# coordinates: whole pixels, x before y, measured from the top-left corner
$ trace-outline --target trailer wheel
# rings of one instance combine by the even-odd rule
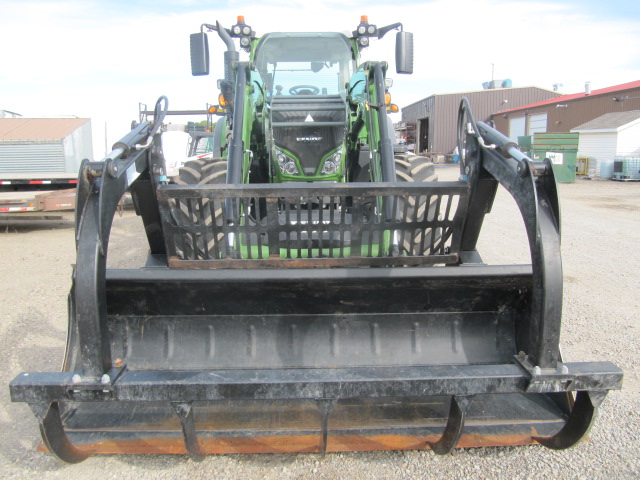
[[[437,178],[433,163],[426,157],[410,154],[395,155],[396,178],[398,182],[436,182]],[[422,229],[406,230],[398,232],[400,236],[399,241],[402,252],[408,255],[423,255],[429,253],[441,237],[440,229],[422,231]],[[411,197],[407,199],[399,199],[398,206],[400,215],[406,215],[408,221],[423,220],[427,214],[427,218],[432,218],[436,213],[436,199],[432,197],[427,204],[427,197],[420,197],[416,203],[416,198]]]

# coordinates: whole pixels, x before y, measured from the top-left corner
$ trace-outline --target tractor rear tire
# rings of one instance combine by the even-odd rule
[[[410,154],[395,155],[396,181],[401,182],[436,182],[437,178],[433,163],[426,157]],[[417,256],[431,253],[441,237],[440,229],[428,229],[424,231],[420,229],[409,229],[398,232],[400,236],[399,240],[401,253],[412,256]],[[413,222],[427,218],[432,219],[437,214],[435,197],[427,205],[427,197],[421,195],[418,199],[411,197],[405,200],[401,198],[398,206],[400,215],[406,215],[406,221]]]
[[[205,166],[206,162],[200,159],[196,159],[187,161],[179,170],[179,175],[175,182],[182,185],[198,183],[201,173],[201,169]]]
[[[182,185],[215,184],[222,184],[226,183],[227,162],[226,158],[214,158],[210,159],[197,159],[186,162],[184,166],[180,168],[176,183]],[[177,212],[182,218],[180,223],[189,223],[211,225],[217,218],[221,218],[222,204],[216,206],[212,208],[208,207],[212,200],[202,199],[189,205],[185,202],[180,202]],[[192,235],[186,235],[184,239],[184,252],[178,252],[178,256],[184,259],[207,258],[206,251],[203,238],[198,234],[194,239]],[[212,209],[214,218],[211,218]],[[221,237],[216,240],[221,242]],[[208,243],[212,244],[211,238]]]
[[[226,182],[227,164],[226,159],[220,158],[216,158],[202,168],[202,174],[199,184],[223,184]]]
[[[176,183],[184,185],[207,184],[216,184],[225,183],[226,179],[227,160],[223,158],[214,158],[210,159],[201,159],[191,160],[185,163],[179,170],[179,174]],[[223,175],[218,175],[215,179],[211,178],[213,173],[223,173]]]

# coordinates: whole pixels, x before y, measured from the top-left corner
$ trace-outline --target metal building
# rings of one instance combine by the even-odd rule
[[[402,122],[406,131],[407,143],[415,143],[415,149],[416,153],[448,154],[453,152],[456,144],[456,135],[455,128],[460,101],[464,97],[468,98],[476,121],[489,121],[493,113],[509,107],[517,107],[557,97],[560,93],[536,87],[517,87],[513,88],[502,88],[458,93],[442,94],[436,94],[402,108]]]
[[[496,128],[515,141],[521,136],[532,135],[537,132],[557,133],[570,131],[576,127],[606,114],[636,110],[640,110],[640,80],[605,88],[593,90],[588,82],[585,86],[585,91],[579,93],[559,96],[555,98],[521,106],[516,108],[502,109],[492,116]]]
[[[60,177],[77,178],[81,160],[85,158],[93,158],[91,123],[89,119],[77,118],[0,118],[0,179],[6,180],[41,177],[50,179]]]

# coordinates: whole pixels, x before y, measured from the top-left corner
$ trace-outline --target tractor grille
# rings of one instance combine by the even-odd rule
[[[456,263],[458,259],[460,235],[468,197],[468,185],[457,182],[412,184],[399,183],[335,184],[268,184],[252,186],[206,185],[185,186],[181,185],[160,186],[158,192],[170,266],[178,268],[210,268],[299,266],[304,267],[314,266],[439,264]]]
[[[301,162],[305,175],[314,175],[322,158],[341,145],[344,139],[346,120],[346,104],[340,96],[283,96],[272,98],[271,115],[274,142],[278,147],[283,148],[295,155]]]

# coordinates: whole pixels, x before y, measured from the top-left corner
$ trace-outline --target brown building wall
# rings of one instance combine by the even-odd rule
[[[560,97],[555,102],[546,105],[491,115],[497,129],[509,137],[509,118],[526,117],[525,132],[528,132],[528,117],[532,115],[547,113],[547,132],[552,133],[567,132],[576,127],[607,113],[635,110],[640,110],[640,87],[611,93],[606,93],[581,97],[571,100],[564,100]],[[614,97],[619,99],[626,96],[630,98],[620,101],[613,101]],[[560,108],[556,105],[568,105]]]
[[[415,125],[416,150],[422,152],[447,154],[452,152],[456,144],[456,123],[460,102],[463,97],[467,97],[476,121],[489,121],[494,112],[510,108],[517,107],[557,97],[559,93],[534,87],[518,87],[470,92],[434,95],[413,104],[402,108],[402,121],[411,126]]]
[[[433,143],[433,125],[429,124],[424,124],[425,119],[429,119],[434,117],[435,101],[436,97],[432,96],[402,108],[402,122],[407,125],[409,136],[408,143],[415,143],[416,151],[422,151],[429,148]],[[426,135],[427,139],[420,137]]]

